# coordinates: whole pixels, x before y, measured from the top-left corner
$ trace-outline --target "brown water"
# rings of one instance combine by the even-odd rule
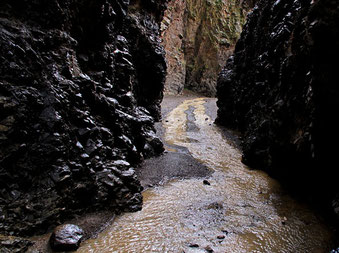
[[[78,252],[185,252],[206,252],[206,248],[219,252],[328,252],[331,232],[311,210],[295,201],[282,190],[278,182],[269,177],[264,172],[248,170],[241,162],[241,153],[230,141],[226,139],[219,128],[212,124],[212,119],[206,115],[204,103],[209,99],[203,98],[198,98],[185,101],[168,114],[164,126],[166,130],[165,139],[167,143],[187,147],[193,156],[215,172],[208,179],[211,185],[204,185],[201,179],[175,180],[163,186],[148,190],[143,193],[144,203],[142,211],[120,215],[112,225],[97,238],[84,242]],[[194,119],[190,122],[185,111],[194,109]],[[193,131],[187,131],[187,123],[194,123]]]

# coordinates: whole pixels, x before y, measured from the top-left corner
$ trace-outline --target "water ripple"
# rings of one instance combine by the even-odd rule
[[[204,247],[210,247],[216,252],[318,252],[327,252],[331,234],[330,230],[323,224],[311,210],[295,201],[283,192],[278,182],[267,176],[264,172],[248,170],[241,162],[241,153],[230,140],[225,139],[222,131],[212,124],[213,120],[206,115],[204,105],[207,98],[199,98],[185,101],[171,112],[164,123],[166,131],[165,138],[167,143],[187,147],[193,156],[214,171],[209,181],[211,185],[207,186],[197,179],[179,180],[172,181],[163,187],[158,187],[144,192],[144,205],[142,211],[119,216],[111,227],[99,235],[97,239],[88,240],[81,247],[78,252],[175,252],[205,252]],[[184,112],[194,106],[194,124],[198,127],[199,131],[186,132],[187,116]],[[199,248],[193,248],[191,244],[197,244]]]

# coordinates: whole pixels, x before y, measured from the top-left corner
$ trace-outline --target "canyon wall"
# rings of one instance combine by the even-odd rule
[[[165,12],[164,18],[161,24],[163,44],[166,52],[167,70],[167,74],[165,83],[164,92],[170,94],[179,94],[183,91],[185,82],[186,70],[186,64],[184,50],[183,37],[185,25],[184,19],[186,6],[186,0],[175,0],[169,2],[167,10]]]
[[[235,49],[234,57],[229,59],[218,80],[217,93],[219,109],[217,123],[239,130],[243,133],[243,161],[254,168],[264,169],[270,173],[284,180],[289,185],[316,199],[323,201],[324,205],[330,205],[338,212],[339,202],[335,201],[338,191],[336,174],[338,169],[336,157],[339,138],[339,124],[336,118],[339,110],[339,80],[338,76],[339,38],[339,6],[336,0],[316,0],[312,1],[294,0],[261,0],[250,15]]]
[[[166,49],[166,59],[168,63],[168,73],[165,85],[165,92],[171,94],[179,94],[186,88],[205,95],[214,96],[216,92],[216,82],[218,74],[224,65],[226,60],[233,52],[235,44],[239,36],[246,18],[247,13],[253,5],[253,1],[227,0],[179,0],[170,2],[162,23],[162,32],[163,44]]]
[[[50,0],[2,0],[0,4],[0,200],[0,234],[25,235],[43,233],[51,226],[86,210],[110,209],[117,212],[140,210],[142,202],[141,187],[132,168],[143,159],[163,151],[162,142],[155,136],[154,121],[160,118],[160,106],[166,71],[165,54],[160,42],[160,24],[167,1],[139,0]]]

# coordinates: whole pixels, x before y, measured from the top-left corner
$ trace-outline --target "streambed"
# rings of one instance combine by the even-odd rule
[[[332,235],[331,231],[313,211],[306,206],[297,202],[285,192],[277,181],[269,177],[265,172],[251,170],[241,163],[241,152],[231,138],[231,133],[227,133],[213,124],[215,113],[207,113],[206,105],[215,103],[215,99],[205,98],[188,98],[170,112],[163,121],[163,126],[165,130],[164,138],[167,144],[186,147],[193,157],[209,168],[212,172],[211,176],[205,179],[205,184],[201,178],[181,179],[172,180],[164,185],[151,188],[143,192],[144,202],[142,211],[124,214],[117,217],[113,224],[96,238],[84,242],[77,252],[220,252],[328,252]],[[217,110],[215,104],[212,110]]]

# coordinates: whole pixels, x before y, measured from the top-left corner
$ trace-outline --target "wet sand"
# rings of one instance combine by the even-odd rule
[[[85,241],[78,252],[205,252],[268,252],[328,252],[332,245],[333,232],[313,210],[306,205],[298,202],[288,195],[277,181],[269,177],[265,172],[251,170],[241,163],[241,152],[238,148],[235,136],[230,132],[226,132],[214,125],[213,112],[208,112],[209,108],[216,108],[212,99],[206,98],[189,98],[181,103],[166,115],[163,122],[165,130],[164,139],[168,148],[183,147],[199,162],[214,172],[208,177],[208,183],[203,183],[201,177],[181,178],[169,181],[162,186],[153,187],[143,192],[144,204],[142,211],[119,215],[112,225],[99,235],[97,239]]]

